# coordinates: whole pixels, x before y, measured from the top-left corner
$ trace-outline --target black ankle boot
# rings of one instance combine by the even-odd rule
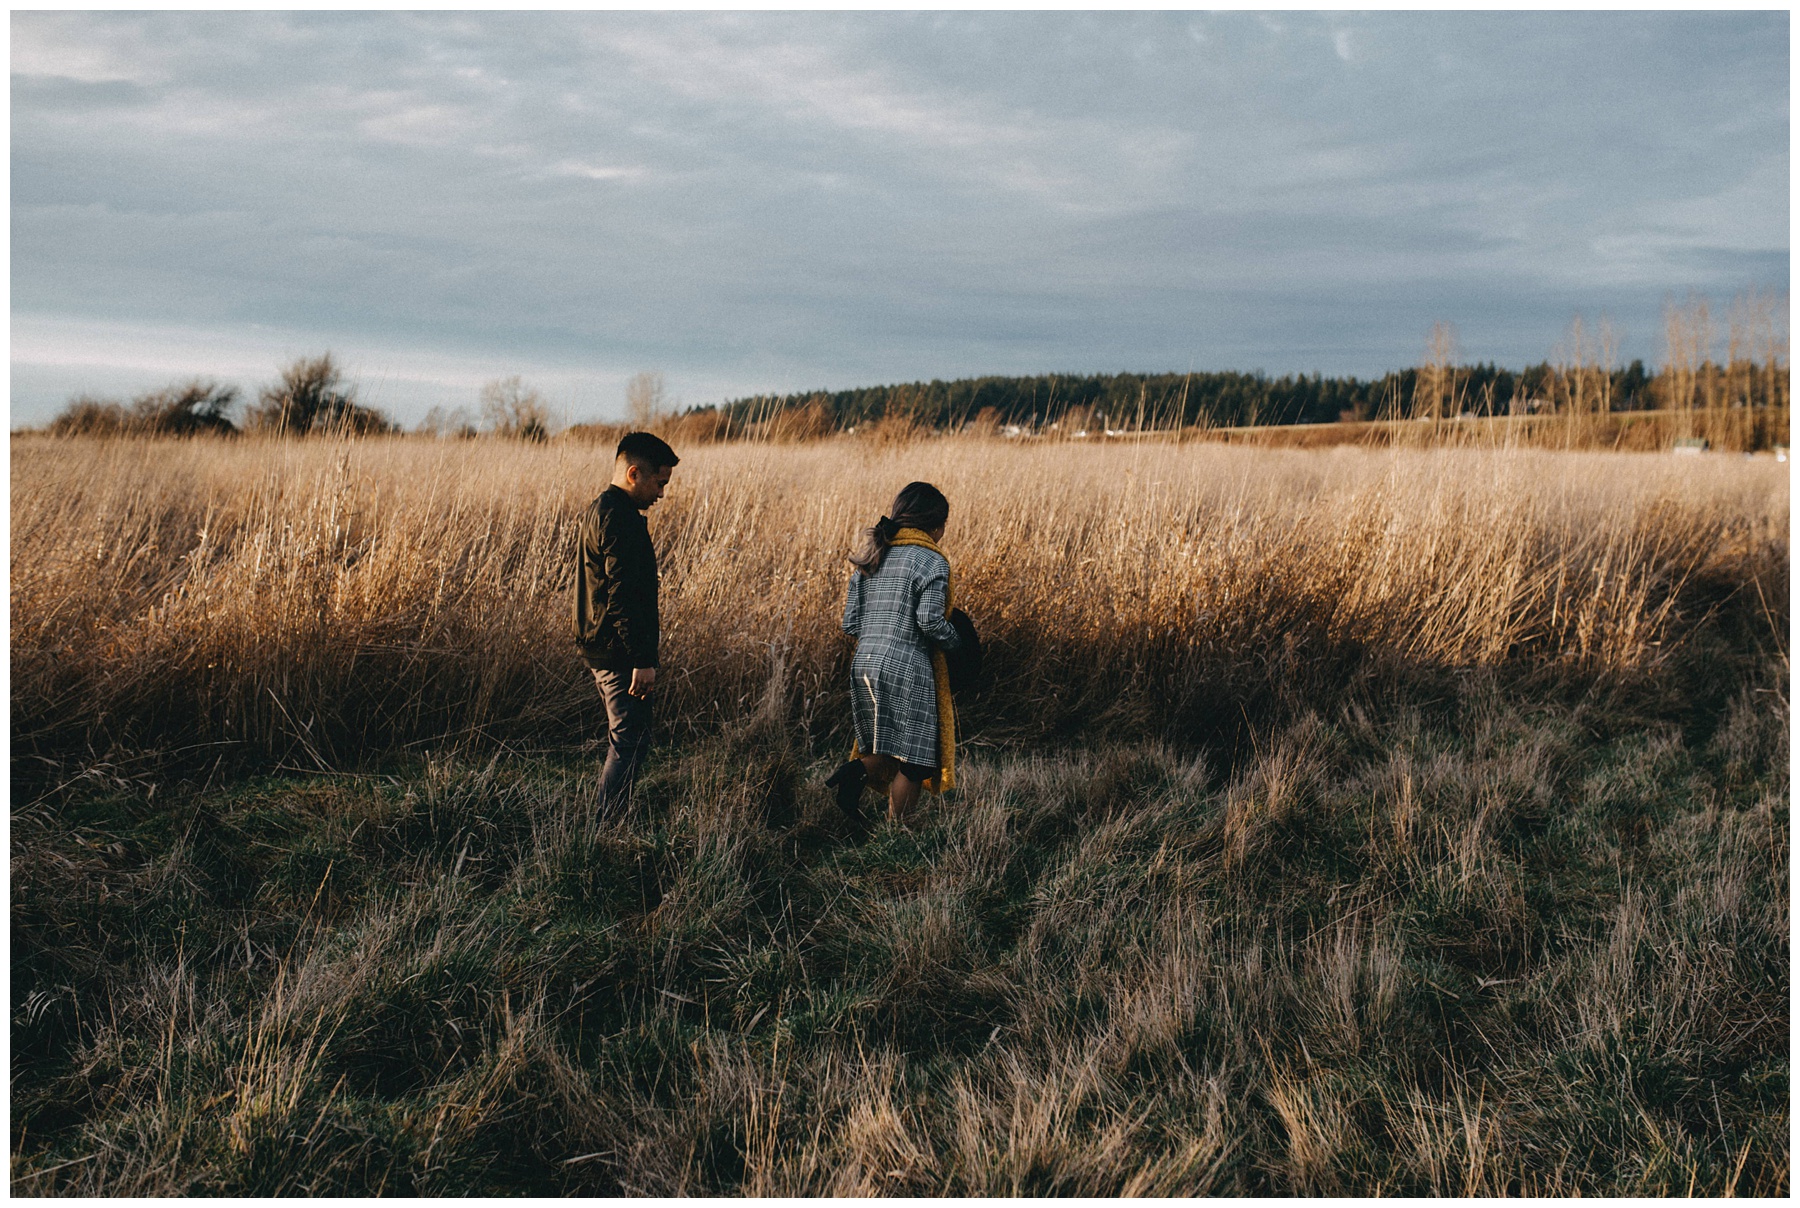
[[[825,784],[835,788],[835,805],[847,816],[858,823],[866,821],[858,803],[866,780],[866,771],[860,760],[851,760],[842,765],[826,779]]]

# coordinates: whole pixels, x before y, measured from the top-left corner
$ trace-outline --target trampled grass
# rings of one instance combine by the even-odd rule
[[[651,520],[666,567],[666,740],[629,819],[591,822],[598,712],[563,633],[568,531],[606,469],[590,449],[458,443],[20,442],[14,441],[13,1190],[26,1194],[239,1192],[1784,1194],[1787,1188],[1787,479],[1770,461],[1464,451],[1014,448],[995,444],[732,446],[695,450]],[[908,477],[946,488],[959,593],[992,643],[990,681],[964,711],[972,745],[963,785],[917,831],[851,836],[816,786],[843,738],[842,547]]]

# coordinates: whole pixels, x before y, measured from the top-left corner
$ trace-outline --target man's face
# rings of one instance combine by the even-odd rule
[[[662,467],[652,470],[628,464],[626,491],[640,509],[647,509],[663,496],[672,475],[673,467]]]

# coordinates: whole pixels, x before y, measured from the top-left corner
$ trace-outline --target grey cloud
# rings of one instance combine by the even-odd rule
[[[611,379],[649,364],[727,393],[988,371],[1186,366],[1373,372],[1413,359],[1433,316],[1461,323],[1465,342],[1513,364],[1545,355],[1573,309],[1609,310],[1652,356],[1653,317],[1665,291],[1775,283],[1787,279],[1787,14],[549,13],[172,13],[13,15],[14,315],[314,330],[379,348],[462,349],[479,359]],[[54,406],[19,385],[15,404]]]

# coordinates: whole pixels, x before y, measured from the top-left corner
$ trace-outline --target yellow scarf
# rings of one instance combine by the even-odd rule
[[[935,794],[955,788],[955,713],[944,652],[933,647],[930,652],[936,693],[939,728],[939,756],[941,765],[937,776],[927,779],[923,786]],[[918,546],[943,555],[942,551],[925,532],[912,528],[901,528],[889,546]],[[947,617],[953,605],[953,572],[946,588],[945,613]],[[860,757],[857,745],[853,742],[851,760]]]

